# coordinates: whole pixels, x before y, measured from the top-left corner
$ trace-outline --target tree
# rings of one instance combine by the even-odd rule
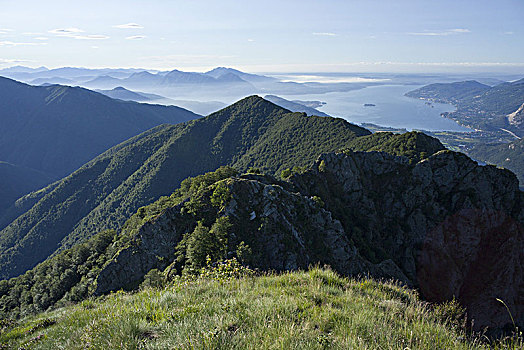
[[[192,233],[191,233],[187,243],[186,260],[186,267],[193,268],[200,268],[206,265],[206,259],[209,254],[213,259],[213,253],[215,252],[217,243],[214,236],[210,232],[209,228],[205,227],[200,220]]]
[[[224,216],[218,218],[213,225],[210,232],[214,237],[218,243],[217,250],[218,256],[217,258],[221,260],[223,259],[227,259],[228,247],[228,241],[229,231],[232,225],[229,220],[228,216]]]

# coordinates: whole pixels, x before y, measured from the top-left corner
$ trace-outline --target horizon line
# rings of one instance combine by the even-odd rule
[[[0,70],[18,67],[34,69],[43,68],[50,70],[65,68],[97,70],[101,70],[106,69],[110,70],[123,69],[162,72],[176,70],[183,70],[187,72],[204,73],[217,68],[230,68],[246,72],[270,74],[288,73],[292,74],[307,73],[384,73],[389,72],[394,73],[398,72],[394,68],[401,69],[401,73],[409,73],[409,68],[417,69],[415,73],[425,73],[420,69],[425,67],[429,68],[427,73],[437,73],[440,67],[443,73],[449,73],[449,69],[458,68],[468,69],[491,68],[496,68],[499,70],[504,68],[513,69],[523,68],[522,74],[524,74],[524,62],[364,62],[344,63],[322,64],[305,64],[247,65],[243,64],[235,65],[214,65],[188,66],[184,65],[176,67],[154,67],[146,68],[138,66],[127,65],[121,66],[81,66],[67,65],[59,66],[40,64],[24,64],[22,60],[11,60],[14,62],[7,62],[0,60]],[[384,71],[386,67],[393,68],[391,71]],[[369,68],[379,68],[376,71]],[[354,70],[347,69],[352,67]]]

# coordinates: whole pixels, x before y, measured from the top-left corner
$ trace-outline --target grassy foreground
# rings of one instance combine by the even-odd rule
[[[340,277],[331,270],[315,268],[309,271],[250,277],[233,278],[210,274],[199,278],[177,280],[163,288],[148,287],[134,294],[118,292],[102,298],[92,299],[17,322],[2,320],[0,335],[0,349],[243,349],[467,349],[488,348],[485,344],[467,337],[460,328],[443,319],[443,312],[436,312],[420,301],[414,292],[396,285],[368,280],[355,281]],[[495,347],[522,348],[522,340],[499,342]]]

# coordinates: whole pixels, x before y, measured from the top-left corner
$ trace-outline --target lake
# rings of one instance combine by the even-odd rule
[[[406,92],[422,87],[415,85],[380,85],[344,92],[336,92],[321,94],[297,95],[280,95],[289,100],[316,100],[326,102],[326,104],[318,109],[334,117],[340,117],[355,124],[370,123],[397,128],[413,129],[433,131],[472,131],[449,119],[442,117],[441,113],[454,111],[455,107],[449,104],[433,103],[429,105],[424,101],[404,96]],[[375,106],[364,106],[364,104],[374,104]]]

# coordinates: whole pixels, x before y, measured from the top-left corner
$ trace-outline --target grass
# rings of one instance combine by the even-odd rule
[[[352,280],[341,277],[329,269],[314,268],[307,272],[295,272],[238,278],[216,278],[208,274],[202,278],[180,279],[163,288],[147,288],[133,294],[120,292],[96,299],[89,299],[77,304],[14,322],[4,320],[0,325],[0,349],[239,349],[469,349],[488,348],[487,344],[467,336],[461,328],[443,320],[426,304],[419,300],[415,292],[392,283],[382,283],[371,280]],[[523,348],[522,338],[493,344],[497,348]]]

